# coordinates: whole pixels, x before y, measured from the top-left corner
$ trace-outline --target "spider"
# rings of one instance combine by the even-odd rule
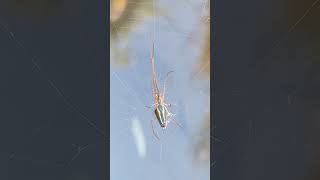
[[[165,97],[165,87],[168,76],[174,71],[170,71],[166,74],[162,93],[160,91],[158,87],[157,77],[156,74],[154,62],[154,42],[150,53],[150,59],[152,71],[151,80],[152,89],[152,93],[154,101],[154,104],[151,106],[154,107],[154,113],[158,122],[160,125],[162,129],[166,129],[168,123],[170,122],[169,119],[171,116],[174,123],[181,128],[181,126],[173,117],[176,115],[169,112],[167,108],[171,106],[171,104],[166,104],[164,99]],[[151,121],[151,125],[154,136],[159,140],[161,140],[160,139],[155,130],[153,124],[153,118]],[[152,108],[148,106],[147,106],[145,107]]]

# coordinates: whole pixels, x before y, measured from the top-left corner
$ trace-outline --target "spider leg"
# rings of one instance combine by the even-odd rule
[[[175,106],[177,106],[177,103],[171,103],[167,104],[163,103],[168,107]]]
[[[175,71],[169,71],[166,75],[164,83],[163,94],[163,98],[164,100],[165,90],[166,84],[168,77],[170,74],[171,73]]]
[[[154,128],[153,124],[153,120],[151,120],[151,125],[154,136],[158,139],[157,140],[161,141],[160,140],[160,139],[157,133]]]
[[[156,104],[151,105],[153,106],[149,106],[145,105],[145,107],[151,109],[149,108],[153,108]]]
[[[169,113],[168,111],[169,116],[173,117],[172,118],[171,120],[179,127],[182,128],[182,125],[178,122],[177,121],[174,117],[175,117],[175,114]]]
[[[179,127],[182,128],[182,125],[179,123],[174,119],[172,119],[175,124]]]

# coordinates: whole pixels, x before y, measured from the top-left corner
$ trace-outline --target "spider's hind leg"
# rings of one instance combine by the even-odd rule
[[[182,125],[174,119],[172,119],[175,124],[179,127],[182,128]]]
[[[165,77],[163,89],[163,95],[162,93],[163,98],[164,98],[166,90],[166,86],[167,80],[170,74],[174,72],[175,71],[169,71],[166,75]]]
[[[156,106],[156,104],[151,105],[153,106],[149,106],[145,105],[145,107],[150,109]]]
[[[173,106],[177,106],[177,103],[168,103],[170,104],[165,104],[165,106],[169,107]]]
[[[157,132],[155,131],[153,123],[153,120],[151,120],[151,125],[153,134],[157,139],[158,140],[160,141],[160,139]]]
[[[169,116],[172,121],[179,127],[182,128],[182,126],[174,117],[177,115],[175,114],[169,113]],[[170,121],[169,120],[169,122],[170,122]]]

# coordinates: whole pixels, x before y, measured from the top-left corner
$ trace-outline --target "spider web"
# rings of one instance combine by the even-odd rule
[[[191,119],[195,117],[194,113],[201,109],[201,106],[197,107],[189,96],[194,89],[183,77],[187,77],[188,73],[183,71],[189,68],[182,67],[186,63],[178,59],[185,59],[187,63],[192,56],[186,52],[186,47],[173,42],[168,45],[168,39],[162,39],[163,37],[172,38],[178,37],[179,44],[184,44],[188,39],[187,33],[192,29],[180,25],[185,23],[177,23],[183,20],[183,16],[166,16],[165,18],[157,17],[157,22],[156,29],[158,32],[155,39],[156,43],[156,66],[160,84],[162,87],[164,75],[168,71],[178,69],[179,66],[184,68],[177,70],[172,79],[167,86],[168,92],[166,96],[166,101],[176,105],[169,110],[177,115],[177,120],[183,124],[184,128],[180,129],[171,122],[165,131],[157,130],[160,132],[161,142],[156,142],[152,135],[149,120],[153,117],[151,112],[143,106],[153,104],[149,85],[150,79],[148,70],[150,69],[149,58],[149,46],[151,43],[152,31],[144,33],[146,29],[144,25],[141,31],[133,31],[130,43],[133,59],[131,66],[130,72],[119,69],[111,69],[111,87],[115,87],[119,94],[125,98],[125,100],[117,101],[117,99],[111,99],[111,116],[121,114],[121,118],[116,118],[116,121],[123,121],[119,128],[111,128],[111,134],[115,130],[115,134],[111,135],[111,147],[114,146],[113,141],[120,145],[128,145],[122,155],[134,150],[135,144],[125,141],[127,137],[132,137],[130,130],[135,131],[132,127],[134,122],[138,122],[134,127],[139,130],[143,129],[146,138],[147,148],[146,154],[148,155],[146,161],[151,162],[155,160],[156,164],[150,163],[150,173],[157,174],[159,169],[165,171],[164,176],[167,177],[176,176],[185,170],[191,168],[189,164],[181,165],[179,169],[170,164],[171,161],[178,162],[188,156],[186,152],[188,142],[186,136],[190,135],[189,131],[196,123],[196,121],[188,123],[185,119]],[[1,30],[18,48],[21,53],[25,53],[30,63],[38,74],[56,94],[64,105],[65,109],[71,112],[80,119],[79,123],[84,122],[95,132],[95,134],[100,136],[104,143],[110,142],[108,138],[97,126],[88,115],[86,115],[76,102],[64,92],[53,78],[48,76],[45,68],[41,66],[41,58],[38,58],[38,53],[31,53],[27,46],[19,39],[19,34],[13,31],[3,23],[1,23]],[[68,168],[73,166],[75,161],[85,152],[97,142],[81,144],[75,143],[70,145],[73,151],[72,154],[56,164],[57,167]],[[31,157],[24,157],[16,150],[8,154],[9,160],[22,159],[31,159]],[[31,140],[45,129],[49,124],[44,123],[43,126],[37,127],[31,134]],[[182,9],[186,12],[191,12],[192,5],[181,0]],[[121,163],[122,168],[129,169],[135,169],[133,164],[127,167],[123,167],[125,163]],[[151,21],[147,26],[151,31],[155,25]],[[142,172],[145,166],[137,166],[138,172]],[[171,60],[176,58],[177,64],[170,64]],[[145,44],[145,46],[138,48],[134,48],[139,44]],[[134,162],[136,156],[132,156],[130,162]],[[120,27],[115,26],[116,33],[119,31]],[[186,92],[178,93],[181,89],[186,90]],[[170,5],[169,1],[162,3]],[[140,38],[145,41],[135,41]],[[181,146],[174,145],[181,142]],[[36,163],[49,163],[39,161]],[[112,93],[111,98],[116,97]],[[192,169],[187,172],[193,172]]]
[[[190,144],[194,129],[200,127],[199,123],[203,112],[208,111],[208,108],[203,108],[203,102],[207,97],[204,89],[208,88],[208,82],[198,81],[200,77],[194,76],[198,83],[194,84],[190,79],[192,68],[201,48],[194,48],[190,42],[191,34],[196,34],[195,38],[201,37],[201,28],[194,28],[204,16],[203,11],[207,8],[203,1],[190,2],[186,1],[163,1],[155,0],[153,1],[138,2],[147,5],[146,11],[151,9],[153,18],[142,19],[138,26],[130,27],[131,31],[126,35],[121,34],[123,27],[117,24],[110,28],[115,32],[115,42],[111,42],[111,46],[119,46],[128,53],[129,61],[127,67],[123,68],[116,65],[111,65],[111,163],[111,179],[121,179],[130,177],[132,179],[145,179],[156,178],[152,175],[157,174],[157,179],[176,179],[185,173],[185,179],[200,177],[209,178],[209,163],[206,170],[194,170],[192,162],[192,148]],[[155,46],[155,65],[161,91],[165,75],[169,71],[174,71],[166,85],[167,92],[165,102],[174,105],[168,110],[176,115],[176,120],[182,125],[181,129],[172,122],[169,123],[167,129],[162,130],[157,122],[153,119],[155,131],[159,133],[160,142],[153,135],[150,121],[154,118],[153,110],[145,107],[153,104],[151,89],[151,67],[149,59],[151,46],[154,40]],[[140,131],[144,139],[139,141],[135,134],[136,131]],[[190,13],[190,21],[185,19],[186,13]],[[167,12],[163,15],[159,15],[162,8]],[[127,172],[125,176],[122,172],[124,168]],[[207,68],[203,67],[197,74]],[[207,142],[211,141],[208,134]],[[144,145],[138,145],[142,141]],[[129,27],[124,25],[125,29]],[[132,125],[138,123],[139,125]]]
[[[131,137],[130,133],[131,123],[135,117],[131,115],[137,115],[142,124],[148,124],[141,119],[149,119],[149,117],[145,117],[143,112],[148,111],[142,107],[152,101],[148,94],[150,94],[147,85],[144,85],[146,81],[141,80],[141,74],[148,74],[149,65],[142,65],[144,64],[148,64],[148,61],[141,63],[142,59],[148,59],[149,46],[145,46],[139,50],[136,48],[131,51],[139,53],[134,57],[136,64],[132,65],[133,74],[131,73],[133,80],[125,78],[129,75],[119,70],[114,70],[111,77],[117,87],[124,90],[123,94],[128,95],[126,101],[116,102],[110,111],[116,114],[122,114],[124,125],[114,131],[124,134],[115,134],[115,138],[120,141],[125,138],[122,136]],[[64,102],[68,109],[79,115],[81,119],[87,122],[89,126],[93,128],[98,134],[102,134],[105,137],[95,125],[63,92],[63,91],[59,89],[55,82],[49,78],[44,78],[51,87]],[[161,57],[169,57],[160,54],[167,50],[163,44],[162,47],[156,50],[157,58],[155,59],[160,59],[156,65],[158,70],[160,69],[159,75],[161,80],[166,70],[171,70],[165,62],[162,62],[164,58],[158,58]],[[73,144],[75,152],[67,163],[56,164],[59,166],[71,166],[73,161],[77,159],[83,152],[87,150],[90,145],[86,144]],[[22,51],[29,51],[19,39],[15,32],[13,32],[3,23],[1,23],[1,31],[9,37],[15,44],[19,46]],[[153,154],[163,162],[168,162],[165,158],[171,153],[175,155],[181,152],[174,152],[175,148],[170,149],[165,145],[161,145],[157,152],[161,152],[159,154],[155,153]],[[288,34],[292,32],[299,23],[306,17],[313,7],[317,5],[319,0],[316,0],[305,12],[288,31]],[[179,93],[173,91],[168,83],[168,100],[182,99],[187,97],[179,98]],[[43,72],[42,67],[37,62],[37,57],[33,55],[29,60],[38,71]],[[176,135],[176,131],[170,131],[168,134],[166,131],[164,135],[169,134],[170,138],[163,137],[168,145],[171,137]],[[28,159],[30,157],[22,157],[14,152],[8,155],[9,159],[22,158]],[[166,44],[160,39],[166,35],[171,35],[163,33],[161,28],[159,27],[158,31],[160,31],[158,39],[159,43]],[[176,173],[181,174],[181,169],[174,168],[167,170],[169,174],[174,174]],[[192,107],[187,110],[176,111],[178,115],[184,113],[193,112]],[[186,40],[186,33],[176,32],[174,34]],[[38,134],[43,127],[39,128],[36,128],[32,134],[33,137]],[[150,130],[147,126],[143,127],[146,136],[147,132],[151,136]],[[167,24],[169,29],[173,27],[167,20],[166,23],[161,23],[162,27]],[[145,37],[145,39],[151,38],[148,36],[143,36],[137,33],[136,36]],[[180,51],[174,52],[177,54],[185,51],[182,47]],[[152,174],[160,174],[153,169]],[[178,72],[177,79],[182,76]],[[179,103],[180,108],[185,103]],[[155,169],[163,169],[156,166],[154,166]],[[186,3],[183,5],[190,6],[190,3]],[[138,109],[142,112],[135,113]],[[148,116],[152,117],[152,113],[150,113]],[[184,59],[187,56],[181,55]],[[131,148],[126,151],[133,151]],[[46,162],[37,162],[41,164]],[[183,117],[191,117],[186,115]],[[279,43],[276,43],[276,48]],[[177,129],[178,133],[181,130]],[[131,147],[135,146],[133,143]],[[172,123],[170,126],[174,126]],[[142,172],[142,168],[141,170],[138,172]],[[127,128],[122,128],[127,126]],[[120,144],[124,142],[119,142]]]

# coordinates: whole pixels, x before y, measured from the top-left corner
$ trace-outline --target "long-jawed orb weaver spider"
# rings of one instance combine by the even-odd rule
[[[154,45],[153,43],[152,48],[150,54],[150,59],[152,71],[151,80],[152,89],[152,93],[154,101],[154,104],[151,106],[154,107],[154,111],[156,118],[162,129],[166,128],[168,123],[170,122],[169,119],[170,117],[174,121],[177,126],[181,127],[181,125],[175,121],[174,116],[176,115],[169,112],[167,108],[171,106],[171,104],[166,104],[164,100],[166,83],[168,76],[174,71],[170,71],[166,74],[164,82],[163,91],[162,93],[159,91],[157,79],[154,62]],[[153,124],[153,120],[152,118],[151,123],[153,133],[158,140],[160,140],[160,139],[155,130]],[[146,106],[150,109],[152,107]]]

